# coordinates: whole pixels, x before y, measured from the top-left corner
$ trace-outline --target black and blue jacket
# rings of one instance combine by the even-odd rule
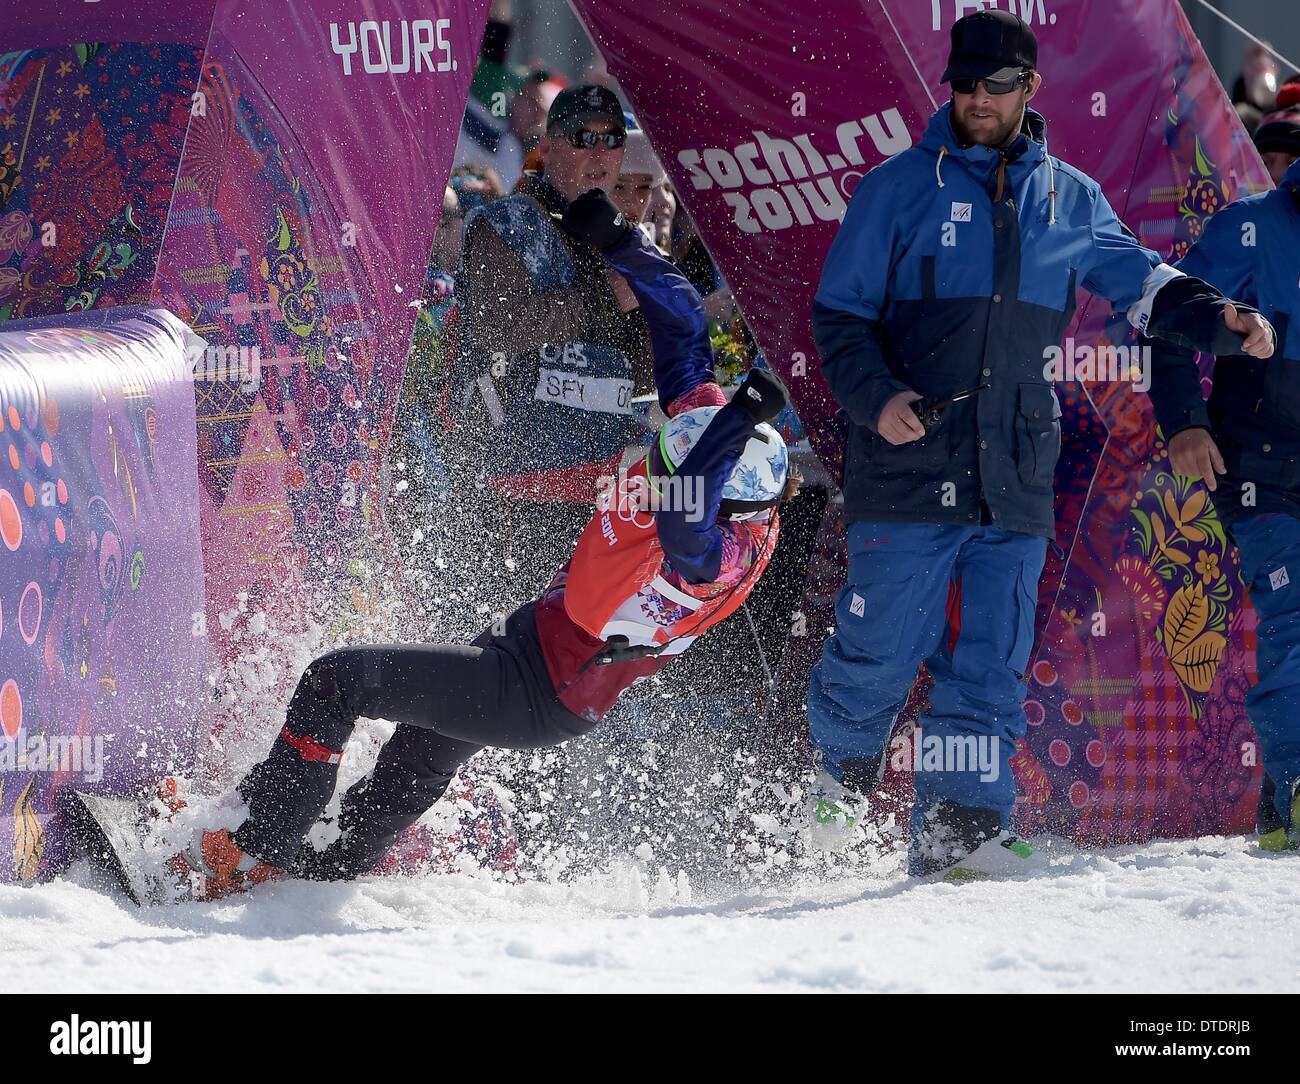
[[[850,423],[844,486],[847,519],[981,524],[1054,537],[1052,481],[1060,447],[1060,407],[1048,375],[1048,363],[1073,315],[1078,287],[1105,298],[1139,329],[1162,335],[1172,327],[1196,341],[1207,341],[1223,298],[1197,280],[1165,289],[1181,275],[1137,241],[1112,210],[1097,182],[1047,153],[1044,118],[1028,109],[1022,133],[1006,148],[961,145],[952,130],[949,102],[933,115],[919,144],[874,168],[861,180],[825,262],[812,316],[823,376]],[[895,447],[876,433],[876,422],[887,399],[908,388],[928,397],[943,397],[984,384],[989,388],[948,408],[923,439]]]
[[[1221,520],[1227,525],[1246,517],[1276,511],[1300,517],[1300,161],[1291,165],[1279,189],[1234,201],[1207,220],[1199,240],[1176,266],[1255,307],[1273,324],[1277,338],[1274,356],[1262,360],[1235,353],[1230,342],[1217,353],[1211,394],[1207,404],[1192,349],[1152,340],[1151,400],[1165,440],[1190,427],[1210,429],[1218,444],[1228,472],[1212,497]]]

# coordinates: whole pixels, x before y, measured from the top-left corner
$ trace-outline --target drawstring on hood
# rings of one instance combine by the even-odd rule
[[[948,150],[946,146],[940,146],[935,169],[937,187],[941,189],[946,186],[941,176],[941,167],[944,157],[948,154]]]
[[[1049,178],[1049,191],[1048,195],[1049,209],[1049,213],[1048,226],[1054,225],[1056,221],[1055,208],[1057,193],[1055,189],[1055,177],[1052,162],[1050,155],[1045,155]]]

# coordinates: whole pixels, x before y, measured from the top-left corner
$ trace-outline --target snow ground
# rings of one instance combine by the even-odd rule
[[[521,856],[521,878],[511,882],[465,861],[460,871],[366,878],[348,885],[277,881],[230,900],[139,908],[101,889],[84,862],[53,882],[32,886],[0,884],[0,992],[348,991],[729,992],[977,991],[982,992],[1267,992],[1300,990],[1300,855],[1264,855],[1245,837],[1156,842],[1127,848],[1079,850],[1054,842],[1051,871],[1016,881],[916,885],[901,874],[901,855],[870,848],[853,861],[818,859],[807,845],[806,779],[782,751],[773,764],[741,734],[733,740],[706,726],[699,738],[663,738],[646,727],[633,738],[586,739],[540,755],[541,793],[515,807],[550,843]],[[233,722],[212,745],[207,775],[214,788],[231,787],[260,756],[282,721],[286,682],[331,644],[321,637],[289,639],[264,621],[228,677]],[[366,772],[392,725],[363,719],[349,744],[337,794]],[[479,773],[510,810],[508,785],[527,756],[488,752]],[[190,796],[175,825],[214,825],[212,799]],[[444,799],[425,819],[447,831],[464,809]],[[600,855],[594,873],[575,848]],[[157,840],[157,855],[174,854],[173,840]]]
[[[1293,991],[1300,987],[1300,855],[1262,855],[1246,838],[1210,838],[1108,850],[1078,851],[1060,846],[1051,871],[1027,880],[957,884],[911,884],[890,865],[833,879],[795,881],[780,889],[738,889],[691,901],[684,879],[644,881],[635,863],[564,884],[502,882],[480,873],[371,878],[350,884],[274,883],[232,900],[139,909],[94,889],[86,869],[34,888],[0,884],[0,990],[7,992],[234,991],[836,992],[967,991],[996,992]]]

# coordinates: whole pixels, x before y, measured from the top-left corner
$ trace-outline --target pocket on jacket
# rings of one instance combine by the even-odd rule
[[[1016,440],[1016,465],[1021,483],[1027,488],[1043,491],[1051,491],[1056,463],[1059,459],[1061,430],[1060,421],[1061,409],[1054,391],[1048,384],[1021,383],[1019,387],[1017,412],[1015,418]]]
[[[1241,447],[1237,454],[1231,456],[1227,464],[1230,474],[1239,477],[1242,482],[1251,482],[1285,490],[1300,489],[1300,443],[1273,439],[1260,439],[1258,444]]]

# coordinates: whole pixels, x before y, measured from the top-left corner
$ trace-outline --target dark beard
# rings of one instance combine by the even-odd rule
[[[1013,141],[1023,128],[1027,110],[1023,108],[1018,119],[1010,122],[991,139],[983,144],[996,148],[1004,147]],[[970,134],[954,111],[951,120],[954,133],[962,147],[969,147],[974,145],[978,142]]]

